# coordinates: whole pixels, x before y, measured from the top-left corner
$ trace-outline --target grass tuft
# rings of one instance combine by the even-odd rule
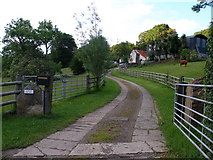
[[[94,143],[98,143],[103,142],[101,143],[106,142],[104,143],[109,142],[115,138],[115,136],[108,133],[102,132],[98,133],[92,134],[90,140],[89,138],[89,143],[92,143],[90,144]]]

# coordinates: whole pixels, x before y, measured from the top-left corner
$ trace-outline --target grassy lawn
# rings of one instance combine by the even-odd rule
[[[171,75],[178,77],[183,76],[191,78],[198,78],[204,76],[204,71],[205,61],[195,62],[189,62],[185,68],[185,66],[181,66],[180,67],[179,62],[170,61],[170,62],[159,64],[147,66],[139,67],[130,68],[134,70],[140,70],[154,72],[163,73]]]
[[[153,97],[158,109],[159,109],[161,117],[161,119],[159,122],[160,128],[162,131],[166,140],[167,145],[169,149],[169,152],[164,156],[167,158],[198,158],[203,156],[200,153],[183,134],[176,127],[173,123],[174,101],[173,103],[174,97],[174,91],[170,88],[153,81],[148,80],[141,78],[137,78],[131,77],[119,72],[120,71],[115,71],[111,74],[114,76],[128,80],[133,82],[146,88]]]
[[[115,82],[111,80],[106,78],[106,86],[101,88],[100,90],[95,92],[77,97],[65,99],[66,100],[57,101],[53,103],[52,113],[48,115],[40,116],[27,116],[7,115],[3,115],[2,125],[3,131],[3,137],[2,135],[3,143],[3,149],[16,148],[24,147],[29,145],[43,138],[56,131],[61,129],[74,122],[88,113],[93,111],[101,107],[109,102],[113,99],[120,93],[120,89],[119,85]]]

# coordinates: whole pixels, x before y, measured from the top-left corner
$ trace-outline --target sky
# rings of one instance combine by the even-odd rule
[[[110,45],[113,45],[118,43],[127,41],[133,43],[138,42],[138,36],[140,33],[150,29],[156,25],[164,23],[169,25],[171,28],[175,29],[179,35],[185,34],[188,36],[193,34],[198,31],[208,28],[212,13],[210,7],[203,9],[198,13],[192,11],[191,7],[197,3],[197,0],[2,0],[0,3],[0,41],[5,36],[4,27],[14,19],[21,18],[29,20],[36,29],[39,21],[50,20],[63,32],[73,35],[74,39],[76,35],[75,29],[76,25],[76,21],[73,17],[74,13],[86,13],[87,8],[93,1],[97,9],[97,13],[101,19],[100,25],[103,31],[103,34],[107,39]]]

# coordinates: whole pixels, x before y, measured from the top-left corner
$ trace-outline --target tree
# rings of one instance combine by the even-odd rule
[[[213,0],[199,0],[200,2],[192,7],[192,10],[198,13],[198,11],[199,13],[201,8],[206,8],[206,6],[213,6]]]
[[[31,25],[30,21],[21,18],[16,20],[12,20],[10,24],[8,24],[5,28],[5,33],[6,33],[3,39],[3,43],[5,44],[2,54],[3,54],[3,59],[7,60],[6,64],[4,63],[2,64],[7,66],[4,70],[4,73],[8,73],[13,79],[17,74],[22,74],[31,75],[36,73],[37,74],[54,74],[58,68],[61,66],[54,64],[47,58],[49,57],[44,57],[43,52],[41,48],[41,44],[38,38],[38,36],[35,30]],[[53,69],[57,69],[55,70],[53,72]]]
[[[117,63],[118,62],[121,60],[123,62],[127,63],[131,52],[135,46],[133,45],[135,44],[129,43],[127,40],[126,42],[122,42],[118,44],[112,46],[110,49],[113,55],[114,54],[116,58]]]
[[[55,63],[47,59],[47,57],[42,54],[39,56],[34,57],[26,55],[24,56],[15,56],[11,64],[10,73],[11,78],[14,79],[16,75],[35,75],[48,74],[53,75],[57,72],[60,72],[61,67],[59,64],[55,64]]]
[[[3,48],[3,55],[10,54],[8,55],[21,54],[26,54],[26,51],[29,50],[39,50],[38,46],[39,46],[38,40],[37,42],[35,39],[35,32],[33,29],[29,20],[24,20],[21,18],[17,20],[18,21],[12,20],[10,24],[7,24],[6,28],[5,26],[5,36],[3,37],[3,41],[2,41],[5,45]]]
[[[88,44],[89,40],[94,39],[92,38],[96,38],[102,35],[102,30],[99,24],[100,24],[101,20],[97,12],[97,10],[94,3],[91,3],[90,7],[89,5],[88,8],[87,13],[82,13],[79,15],[78,16],[75,12],[74,16],[73,16],[77,23],[77,25],[75,29],[78,43],[79,46],[83,46],[87,44]]]
[[[208,59],[206,60],[205,71],[204,84],[209,85],[213,85],[213,23],[210,28],[210,35],[208,39]],[[211,104],[206,104],[205,107],[205,115],[210,118],[213,119],[213,108]],[[207,101],[213,102],[213,88],[206,88],[205,96]],[[212,129],[213,129],[213,125],[212,122],[208,121],[209,120],[204,120],[204,124],[208,127]],[[205,134],[212,139],[213,139],[213,136],[211,132],[205,131]],[[212,152],[211,154],[208,150],[207,153],[210,159],[212,159],[213,157]],[[206,141],[206,143],[211,149],[212,145],[210,142]]]
[[[85,68],[83,66],[83,62],[80,60],[79,59],[77,56],[77,54],[74,54],[74,58],[73,56],[72,60],[70,64],[70,67],[74,75],[78,75],[84,73],[85,72]]]
[[[147,48],[147,44],[144,42],[137,41],[135,47],[134,45],[134,49],[143,50],[144,52]]]
[[[168,48],[168,52],[174,56],[175,57],[179,57],[179,50],[181,45],[180,38],[179,40],[178,35],[174,35],[176,36],[172,36],[168,38],[168,43],[167,44]]]
[[[204,84],[209,85],[213,85],[213,23],[211,19],[210,29],[209,27],[210,33],[208,39],[208,57],[206,61],[205,70]],[[199,12],[201,8],[206,8],[204,7],[209,6],[213,7],[213,1],[211,0],[208,2],[206,0],[202,0],[199,4],[193,6],[192,9],[194,11],[198,13]],[[212,119],[213,117],[213,108],[211,104],[206,104],[205,107],[205,114],[208,118]],[[213,88],[206,88],[205,95],[206,100],[212,102],[213,102]],[[204,120],[203,122],[208,128],[213,129],[213,123],[205,119]],[[211,139],[213,139],[213,137],[212,133],[206,130],[204,130],[205,135],[206,135]],[[204,139],[205,143],[208,147],[212,149],[212,143]],[[209,157],[209,159],[211,159],[213,158],[213,154],[207,150],[206,151],[206,152]]]
[[[109,46],[105,38],[101,36],[100,36],[90,40],[88,44],[82,47],[77,50],[77,54],[78,54],[81,61],[83,62],[84,68],[94,76],[97,77],[97,88],[99,88],[100,76],[106,71],[107,67],[109,64],[109,54],[110,56]]]
[[[79,60],[83,62],[83,65],[87,72],[91,73],[92,75],[97,77],[97,88],[99,88],[99,85],[100,77],[107,68],[109,61],[109,46],[106,40],[102,35],[101,37],[102,30],[99,25],[101,21],[100,17],[99,17],[93,2],[88,8],[88,10],[89,14],[81,14],[82,21],[81,22],[75,13],[74,17],[77,21],[77,25],[76,30],[78,36],[78,40],[81,47],[77,51],[77,55],[78,53]],[[88,19],[87,17],[86,19],[85,15],[89,15]]]
[[[144,43],[146,43],[149,48],[150,48],[150,52],[155,60],[161,60],[161,55],[165,55],[165,58],[167,58],[167,56],[172,49],[173,51],[175,47],[172,46],[177,45],[177,44],[171,42],[175,42],[177,39],[177,31],[176,33],[175,29],[171,29],[167,24],[161,24],[155,26],[151,29],[141,33],[139,36],[139,42]],[[170,46],[170,50],[169,49]]]
[[[200,32],[195,32],[194,35],[202,34],[203,35],[207,37],[208,38],[210,38],[210,28],[207,28],[207,29],[199,31]]]
[[[51,56],[54,62],[58,63],[62,63],[61,64],[63,68],[68,67],[72,59],[74,53],[74,49],[77,47],[75,43],[74,39],[71,35],[57,31],[55,35],[55,39],[52,41]]]
[[[36,35],[40,44],[45,46],[45,54],[47,55],[49,52],[49,50],[52,44],[52,42],[54,39],[55,32],[59,31],[58,30],[55,26],[54,28],[51,21],[44,20],[44,21],[39,22],[39,24],[38,29],[35,30],[37,34]]]
[[[184,33],[180,38],[180,49],[186,49],[187,47],[187,42],[186,35]]]

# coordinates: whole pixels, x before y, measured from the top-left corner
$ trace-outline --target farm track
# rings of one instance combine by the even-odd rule
[[[157,123],[158,122],[155,107],[151,96],[145,89],[133,83],[110,76],[110,77],[118,82],[122,89],[121,94],[108,104],[92,113],[91,113],[80,119],[75,123],[70,125],[62,130],[52,134],[40,141],[26,148],[16,150],[16,152],[8,156],[12,158],[55,158],[88,158],[127,159],[155,158],[161,156],[166,150],[164,139]],[[101,139],[97,140],[93,140],[94,135],[98,136],[101,132],[109,135],[109,139],[105,140]],[[6,151],[2,153],[6,156]]]

